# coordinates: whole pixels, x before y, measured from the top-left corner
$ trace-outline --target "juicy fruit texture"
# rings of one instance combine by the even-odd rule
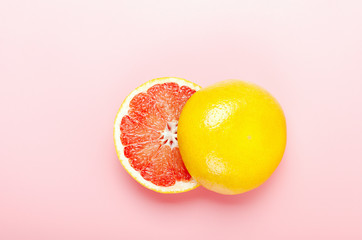
[[[120,127],[121,131],[121,139],[122,143],[125,147],[124,152],[130,163],[133,168],[141,173],[143,178],[159,186],[170,186],[174,185],[176,181],[189,181],[191,178],[184,165],[181,158],[178,147],[173,147],[176,140],[167,140],[163,134],[171,131],[170,123],[178,121],[181,110],[188,98],[196,91],[184,86],[180,88],[178,84],[170,82],[170,83],[157,84],[148,89],[146,93],[140,93],[131,100],[128,114],[123,117]]]
[[[286,143],[286,123],[283,111],[277,101],[265,90],[253,84],[236,80],[228,80],[200,90],[191,97],[184,107],[179,120],[178,136],[180,149],[183,160],[192,177],[202,185],[213,191],[224,194],[236,194],[248,191],[257,187],[267,180],[277,167],[282,158]]]
[[[116,117],[114,137],[118,155],[126,170],[138,181],[145,186],[153,190],[161,192],[178,192],[190,190],[196,187],[196,183],[191,177],[184,165],[179,151],[177,134],[178,122],[181,111],[186,102],[199,88],[198,86],[179,78],[163,78],[150,81],[134,91],[125,101],[122,105]]]

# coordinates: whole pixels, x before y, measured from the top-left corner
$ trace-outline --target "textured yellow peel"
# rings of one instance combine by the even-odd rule
[[[206,188],[222,194],[236,194],[248,191],[257,187],[267,180],[277,167],[282,158],[286,144],[286,121],[281,107],[274,97],[265,90],[253,84],[236,80],[228,80],[202,89],[194,94],[188,101],[183,109],[180,117],[178,130],[179,148],[186,167],[193,178]]]

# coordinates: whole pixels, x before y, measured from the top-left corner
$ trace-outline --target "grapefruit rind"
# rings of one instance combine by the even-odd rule
[[[156,185],[151,182],[144,179],[139,172],[134,169],[130,164],[128,158],[124,154],[124,147],[120,139],[121,132],[120,130],[120,126],[123,116],[127,115],[130,108],[129,107],[131,101],[138,93],[145,92],[151,87],[156,84],[161,84],[171,82],[177,83],[180,87],[185,86],[197,91],[201,89],[200,86],[191,82],[181,78],[171,77],[164,77],[151,80],[143,84],[130,93],[123,102],[117,113],[114,124],[114,129],[113,133],[115,146],[118,158],[125,169],[135,180],[145,187],[154,191],[161,193],[177,193],[189,191],[199,186],[199,184],[193,179],[187,182],[177,181],[173,186],[165,187]]]

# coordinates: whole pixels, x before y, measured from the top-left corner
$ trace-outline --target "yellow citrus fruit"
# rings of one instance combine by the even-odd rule
[[[178,130],[178,142],[181,155],[186,167],[193,178],[205,188],[223,194],[239,194],[256,188],[268,179],[277,167],[281,160],[286,146],[286,121],[282,108],[272,95],[257,85],[237,80],[227,80],[202,89],[192,95],[185,105],[180,116]]]

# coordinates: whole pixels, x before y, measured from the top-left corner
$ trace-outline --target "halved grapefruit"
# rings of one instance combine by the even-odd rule
[[[160,78],[149,81],[137,88],[125,99],[116,116],[114,127],[114,141],[118,157],[126,170],[134,179],[144,186],[157,192],[164,193],[175,193],[188,191],[197,187],[197,183],[189,174],[183,162],[178,148],[177,133],[178,122],[181,111],[186,102],[191,96],[195,92],[200,89],[200,86],[186,80],[172,77],[173,78]]]

